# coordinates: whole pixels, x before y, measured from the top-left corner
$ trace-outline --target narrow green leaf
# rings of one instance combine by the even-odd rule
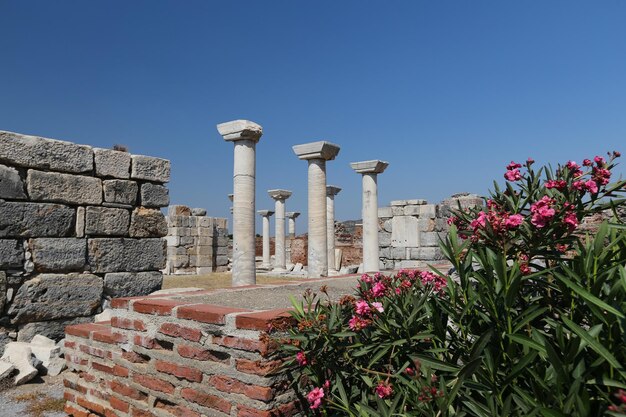
[[[614,356],[603,346],[586,331],[566,317],[561,318],[569,328],[577,335],[582,339],[595,351],[600,355],[615,368],[622,372],[622,366]]]

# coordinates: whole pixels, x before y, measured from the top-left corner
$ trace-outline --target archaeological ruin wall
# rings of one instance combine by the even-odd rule
[[[91,320],[111,298],[144,295],[161,288],[162,281],[161,269],[165,266],[164,237],[167,233],[167,223],[159,208],[169,205],[169,194],[165,185],[170,179],[170,161],[162,159],[61,141],[0,131],[0,353],[5,344],[13,339],[28,341],[38,333],[57,340],[63,337],[65,325]]]
[[[227,218],[221,218],[207,217],[207,210],[200,208],[191,208],[181,205],[169,206],[167,220],[168,225],[167,246],[167,259],[164,273],[176,275],[187,274],[205,274],[213,272],[222,272],[227,271],[229,262],[228,255],[228,247],[229,243]]]
[[[463,209],[483,204],[483,199],[477,195],[464,193],[455,195],[437,204],[429,204],[426,200],[418,199],[392,201],[388,207],[382,207],[378,209],[379,225],[379,236],[380,268],[386,270],[423,267],[429,262],[443,260],[443,255],[439,247],[439,239],[444,239],[449,229],[447,220],[451,214],[450,209],[457,209],[459,204]]]

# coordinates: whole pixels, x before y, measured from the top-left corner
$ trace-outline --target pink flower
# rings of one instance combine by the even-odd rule
[[[353,315],[348,324],[351,330],[356,331],[362,330],[363,328],[367,327],[370,323],[370,321],[359,316],[355,315]]]
[[[513,161],[512,161],[507,165],[506,169],[510,171],[515,169],[523,167],[522,166],[522,165]]]
[[[558,190],[564,190],[567,184],[566,181],[562,180],[549,180],[545,182],[545,187],[549,189],[555,188]]]
[[[588,167],[592,165],[592,161],[589,159],[584,159],[583,162],[583,166],[584,166]]]
[[[575,212],[569,212],[565,215],[564,220],[564,222],[568,227],[570,231],[572,231],[579,225],[578,220]]]
[[[508,170],[504,175],[505,179],[512,182],[514,181],[518,181],[522,179],[522,175],[520,173],[518,169]]]
[[[555,215],[555,210],[550,206],[555,202],[547,196],[544,196],[541,200],[531,205],[531,212],[532,214],[531,223],[538,228],[542,228],[546,226],[548,222],[552,220]]]
[[[605,163],[605,159],[603,157],[597,156],[594,159],[595,163],[599,165],[604,165]]]
[[[590,179],[584,183],[586,188],[590,193],[594,194],[598,192],[598,187],[595,181],[594,181]]]
[[[436,293],[440,293],[444,291],[442,290],[447,286],[447,282],[445,278],[428,271],[424,271],[420,273],[421,277],[421,283],[425,286],[432,285]]]
[[[570,161],[567,162],[566,167],[571,171],[575,171],[579,170],[580,166],[575,162],[570,160]]]
[[[482,227],[483,228],[485,227],[487,218],[487,214],[482,211],[478,213],[478,217],[471,222],[470,226],[475,230]]]
[[[611,176],[611,172],[607,169],[594,167],[593,170],[593,180],[600,184],[604,185],[608,184]]]
[[[534,159],[533,159],[529,157],[527,160],[527,165],[531,165],[535,162]]]
[[[389,382],[385,381],[380,381],[375,389],[376,394],[382,399],[390,397],[393,393],[393,388],[391,384]]]
[[[410,376],[414,376],[416,372],[415,371],[413,368],[409,367],[408,366],[405,370],[405,373]]]
[[[514,228],[520,226],[523,222],[523,216],[519,214],[515,214],[510,216],[505,220],[505,226],[508,228]]]
[[[372,305],[372,307],[380,313],[384,312],[384,310],[383,306],[381,302],[373,302]]]
[[[374,297],[380,297],[384,295],[386,291],[386,288],[384,284],[385,283],[379,282],[376,283],[372,289],[372,293]]]
[[[315,409],[319,408],[321,404],[324,397],[324,389],[322,388],[317,387],[310,391],[307,395],[307,399],[310,405],[310,409]]]
[[[296,355],[296,359],[299,365],[302,366],[306,366],[308,363],[306,356],[304,352],[298,352]]]
[[[367,301],[361,299],[356,302],[355,306],[355,310],[357,314],[365,316],[370,315],[371,311],[370,307]]]
[[[586,190],[585,182],[580,180],[578,181],[574,181],[572,184],[572,188],[573,188],[584,193]]]

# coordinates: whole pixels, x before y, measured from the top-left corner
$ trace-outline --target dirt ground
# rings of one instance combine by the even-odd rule
[[[36,378],[27,384],[16,387],[9,388],[3,391],[0,386],[0,417],[64,417],[63,407],[65,402],[63,398],[63,373],[54,377],[45,376]]]

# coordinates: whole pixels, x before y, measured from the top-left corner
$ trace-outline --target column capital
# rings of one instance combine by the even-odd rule
[[[388,167],[389,163],[385,161],[377,160],[370,160],[368,161],[363,161],[350,163],[351,168],[357,172],[357,173],[364,174],[372,173],[377,174],[384,172],[387,167]]]
[[[302,213],[298,212],[286,212],[285,214],[287,218],[290,218],[295,219]]]
[[[280,189],[271,189],[273,190],[268,190],[268,193],[271,198],[275,200],[285,200],[291,196],[292,192],[288,190]]]
[[[261,126],[251,121],[245,120],[235,120],[216,125],[218,131],[225,141],[251,140],[255,142],[258,142],[263,132]]]
[[[336,196],[342,189],[342,188],[332,185],[327,185],[326,190],[327,197],[328,196]]]
[[[334,144],[325,140],[292,146],[292,149],[299,159],[305,160],[314,159],[333,160],[338,154],[340,149],[339,145]]]
[[[257,213],[262,216],[265,217],[269,217],[273,215],[274,213],[274,211],[270,210],[258,210]]]

